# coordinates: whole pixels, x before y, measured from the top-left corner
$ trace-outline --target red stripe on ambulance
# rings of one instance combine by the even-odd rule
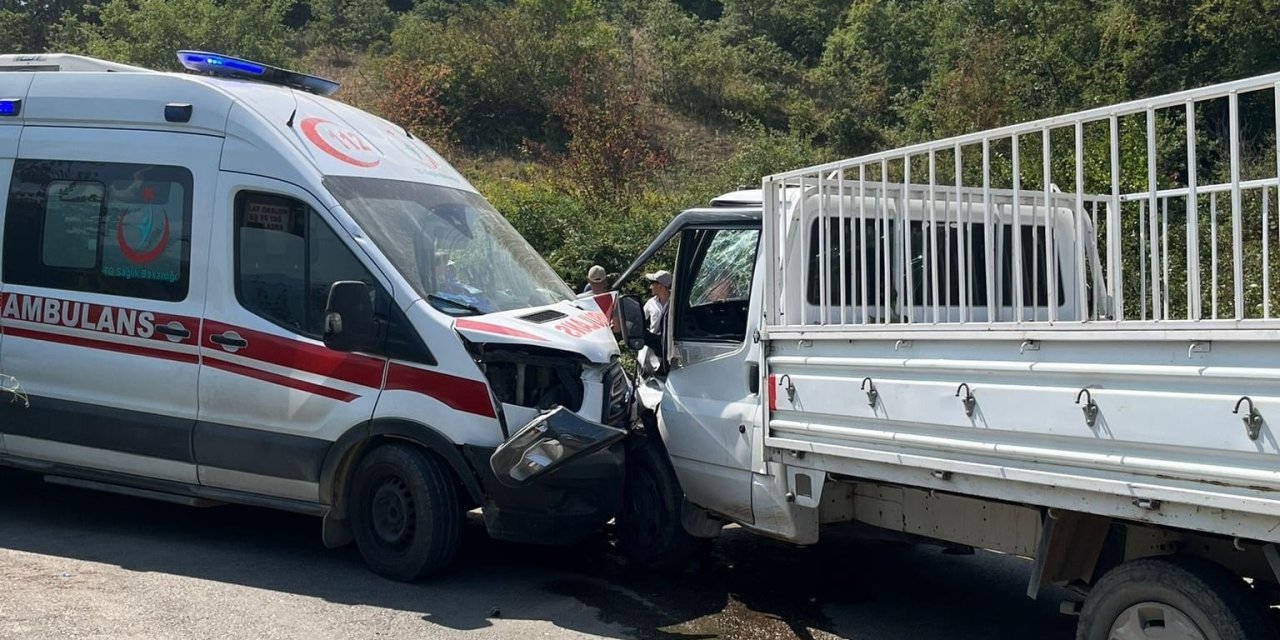
[[[350,402],[360,397],[360,395],[290,377],[222,360],[215,357],[208,357],[203,360],[205,365],[223,370],[231,373],[248,377],[273,384],[334,399],[343,402]]]
[[[486,417],[496,418],[496,413],[486,385],[482,382],[471,380],[392,362],[389,368],[385,387],[386,391],[403,390],[418,392],[434,398],[454,409]]]
[[[196,364],[199,360],[199,356],[192,352],[179,352],[140,346],[126,343],[108,341],[11,326],[6,326],[4,335],[43,341],[128,354],[169,360],[191,364]]]
[[[218,322],[169,314],[23,294],[0,294],[0,325],[9,336],[199,365],[201,356],[194,349],[196,335],[208,353],[202,363],[227,372],[348,403],[361,397],[357,394],[225,359],[223,354],[379,390],[383,385],[385,359],[334,351],[317,344]],[[486,384],[442,373],[393,363],[387,376],[386,389],[410,391],[431,397],[457,410],[486,417],[497,418]],[[234,332],[249,344],[232,352],[227,351],[210,340],[211,336]],[[188,346],[186,351],[169,350],[115,340],[121,336]],[[178,324],[191,333],[188,337],[168,336],[155,331],[156,326]],[[14,321],[75,330],[79,336],[31,326],[15,326]]]
[[[201,345],[212,351],[221,351],[222,347],[210,340],[211,336],[232,332],[237,334],[249,344],[235,351],[235,356],[335,379],[374,389],[381,387],[385,361],[378,358],[334,351],[324,346],[210,320],[206,320],[202,332]]]
[[[455,328],[464,330],[468,330],[542,342],[548,341],[540,336],[514,328],[496,324],[474,320],[466,319],[460,319],[455,321]]]

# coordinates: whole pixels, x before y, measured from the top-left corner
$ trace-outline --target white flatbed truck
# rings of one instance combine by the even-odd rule
[[[760,191],[735,192],[677,217],[619,280],[619,287],[672,241],[678,243],[672,292],[658,358],[642,363],[637,385],[642,425],[628,452],[629,475],[621,531],[632,558],[652,565],[678,562],[695,537],[713,537],[727,522],[799,545],[815,543],[828,524],[854,522],[910,538],[996,550],[1033,559],[1027,595],[1035,598],[1046,584],[1065,584],[1081,596],[1063,609],[1079,615],[1079,639],[1152,638],[1255,639],[1276,637],[1273,605],[1280,602],[1280,442],[1270,420],[1280,421],[1280,299],[1272,300],[1271,260],[1280,249],[1276,139],[1280,74],[1253,78],[869,155],[765,177]],[[644,342],[638,300],[624,297],[619,306],[632,348]]]

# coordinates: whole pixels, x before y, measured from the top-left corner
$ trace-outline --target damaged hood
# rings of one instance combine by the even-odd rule
[[[609,363],[619,352],[616,339],[610,327],[615,294],[611,292],[545,306],[457,319],[454,324],[455,330],[470,341],[478,343],[531,345],[581,354],[594,363]]]

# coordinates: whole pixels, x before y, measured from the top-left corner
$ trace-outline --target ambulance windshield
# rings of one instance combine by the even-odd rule
[[[481,195],[442,186],[385,179],[331,176],[324,179],[325,186],[420,295],[436,308],[451,315],[472,315],[540,306],[575,298],[567,286],[502,216]]]

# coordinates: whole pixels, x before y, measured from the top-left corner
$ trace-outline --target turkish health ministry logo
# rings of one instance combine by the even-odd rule
[[[147,206],[143,208],[125,210],[120,215],[116,231],[116,242],[122,254],[130,262],[137,265],[149,264],[158,258],[165,250],[169,242],[170,230],[168,216],[162,207]],[[154,189],[149,186],[143,188],[141,196],[144,203],[150,203],[154,198]]]

